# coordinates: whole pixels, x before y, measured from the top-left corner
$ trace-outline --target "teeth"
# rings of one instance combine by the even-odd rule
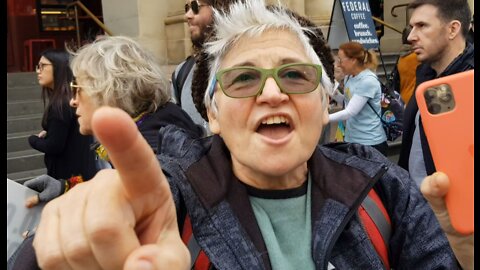
[[[271,116],[273,117],[268,117],[268,118],[263,120],[262,123],[263,124],[269,125],[272,124],[280,124],[284,123],[285,124],[289,124],[288,120],[283,116]]]

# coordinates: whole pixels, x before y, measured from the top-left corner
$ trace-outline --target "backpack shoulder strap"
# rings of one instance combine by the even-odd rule
[[[175,76],[175,70],[172,74],[172,83],[174,90],[175,97],[178,105],[181,106],[181,93],[185,82],[187,77],[191,70],[195,62],[195,58],[191,55],[186,58],[186,59],[184,63],[180,69],[176,77]]]
[[[192,228],[191,221],[189,215],[187,215],[184,222],[182,234],[182,241],[186,244],[191,256],[191,264],[189,269],[196,270],[208,270],[212,268],[212,264],[204,252],[199,245],[193,233]]]
[[[359,209],[359,215],[369,237],[374,247],[381,259],[386,269],[390,269],[388,255],[388,245],[391,234],[391,221],[387,212],[380,198],[373,188],[362,203]]]

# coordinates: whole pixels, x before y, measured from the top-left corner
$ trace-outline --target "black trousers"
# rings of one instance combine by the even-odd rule
[[[373,147],[379,151],[385,156],[387,156],[388,146],[387,141],[385,141],[381,143],[376,145],[372,145],[372,147]]]

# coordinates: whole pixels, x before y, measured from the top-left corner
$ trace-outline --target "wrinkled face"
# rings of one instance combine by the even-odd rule
[[[53,89],[54,85],[54,68],[51,62],[46,58],[42,56],[39,61],[36,69],[38,81],[41,86],[43,87],[47,87]]]
[[[413,52],[417,54],[418,61],[423,62],[432,63],[440,60],[448,48],[449,41],[448,34],[448,25],[440,20],[437,15],[437,8],[432,5],[426,4],[417,8],[411,13],[410,22],[412,29],[407,39],[411,43]]]
[[[194,44],[203,44],[205,37],[206,30],[207,26],[211,24],[213,19],[213,14],[212,7],[201,1],[196,1],[199,5],[198,10],[198,14],[195,14],[191,7],[185,14],[185,17],[187,21],[189,27],[190,35],[191,39]],[[189,0],[185,3],[191,5],[191,1]]]
[[[83,90],[82,81],[77,78],[76,84],[80,86],[74,95],[72,95],[72,99],[70,101],[70,105],[76,109],[77,120],[79,124],[79,130],[82,135],[90,135],[94,133],[91,126],[91,121],[93,114],[100,106],[95,103],[92,97],[91,97]]]
[[[283,94],[273,77],[268,77],[261,94],[255,97],[241,98],[232,98],[225,95],[217,82],[215,96],[218,109],[218,115],[209,114],[210,130],[223,138],[231,153],[234,172],[239,179],[260,188],[286,188],[291,179],[297,177],[305,177],[306,163],[311,156],[319,140],[323,125],[328,122],[328,114],[326,108],[322,108],[321,84],[312,92],[304,94]],[[295,35],[286,30],[269,30],[256,37],[248,37],[240,39],[226,54],[221,63],[220,70],[237,66],[250,66],[264,68],[274,68],[284,64],[300,62],[307,63],[312,63],[305,53],[303,46]]]

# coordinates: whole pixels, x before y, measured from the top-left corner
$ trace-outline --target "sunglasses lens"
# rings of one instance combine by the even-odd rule
[[[238,98],[253,96],[258,92],[260,87],[262,83],[262,73],[256,69],[245,67],[231,69],[223,73],[219,79],[220,84],[225,94],[231,97]]]
[[[185,4],[185,13],[187,13],[191,7],[192,11],[195,15],[199,13],[199,5],[197,1],[193,1],[191,2],[189,3],[191,4]]]
[[[191,8],[194,14],[198,14],[199,12],[199,6],[197,1],[193,1],[190,3],[191,7]]]
[[[273,75],[275,80],[283,93],[294,94],[303,94],[308,93],[316,89],[319,84],[321,76],[321,69],[314,65],[301,63],[296,64],[290,64],[284,65],[272,70],[249,67],[238,67],[219,72],[217,78],[224,93],[228,96],[234,98],[239,98],[250,97],[258,95],[262,89],[268,76]]]
[[[280,69],[277,74],[280,80],[281,86],[287,93],[299,94],[306,93],[310,92],[317,88],[321,75],[315,67],[310,65],[299,64],[297,65],[290,65]]]

